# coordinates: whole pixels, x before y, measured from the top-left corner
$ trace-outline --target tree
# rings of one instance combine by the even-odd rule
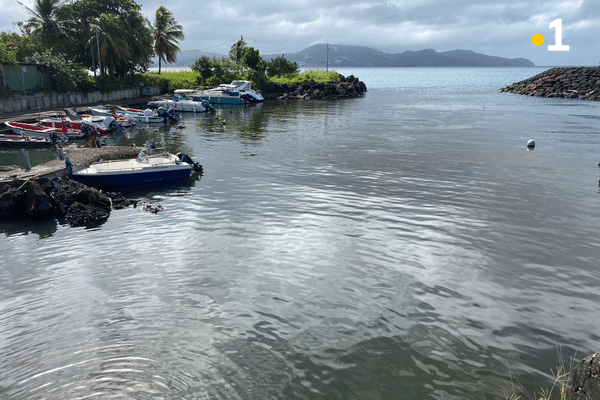
[[[191,67],[192,71],[196,72],[200,74],[200,78],[198,81],[198,85],[203,85],[207,84],[208,79],[210,79],[213,75],[213,63],[209,57],[204,54],[201,58],[197,59]]]
[[[116,16],[109,14],[103,14],[98,23],[100,31],[100,36],[99,40],[101,64],[103,69],[119,74],[128,63],[131,57],[130,46],[129,42],[125,38],[126,34],[121,22]]]
[[[108,51],[110,58],[107,70],[112,74],[125,75],[133,72],[146,70],[154,53],[152,35],[150,22],[142,15],[140,6],[134,0],[77,0],[60,6],[59,15],[64,19],[76,21],[78,23],[70,25],[70,35],[73,39],[63,53],[68,57],[76,60],[88,68],[94,70],[96,69],[97,57],[96,30],[93,25],[97,25],[99,37],[102,29],[101,45],[103,40],[107,40],[104,50]],[[125,47],[129,57],[116,56],[115,52],[121,54]],[[101,54],[101,62],[104,70],[105,65]]]
[[[163,6],[160,6],[157,10],[155,16],[155,21],[152,32],[154,40],[154,50],[157,56],[158,56],[159,66],[158,74],[160,74],[162,62],[172,63],[176,61],[177,53],[181,51],[178,46],[179,41],[185,38],[182,25],[177,23],[172,13]]]
[[[26,57],[31,56],[33,53],[41,51],[43,47],[40,44],[36,37],[30,35],[25,37],[13,32],[9,33],[4,32],[0,32],[0,44],[6,46],[9,52],[16,52],[15,54],[16,62],[20,62],[24,61]]]
[[[259,54],[259,50],[252,47],[246,47],[242,59],[242,64],[254,71],[264,71],[265,65],[264,61]]]
[[[0,42],[0,64],[17,64],[17,46],[11,43],[6,43]]]
[[[24,35],[37,35],[43,43],[49,47],[53,47],[59,42],[61,38],[66,36],[66,28],[70,21],[60,18],[59,11],[61,4],[61,0],[36,0],[33,8],[28,7],[19,1],[18,3],[22,6],[31,17],[27,21],[15,23],[21,30]]]
[[[232,46],[229,53],[230,58],[233,63],[237,65],[241,65],[244,54],[245,49],[247,45],[246,41],[244,41],[242,36],[242,38],[232,45]]]
[[[289,76],[295,74],[299,71],[297,63],[288,61],[283,54],[273,59],[267,63],[267,67],[269,76]]]

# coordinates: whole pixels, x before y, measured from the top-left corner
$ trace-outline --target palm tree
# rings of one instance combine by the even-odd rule
[[[100,72],[101,76],[105,70],[123,74],[131,58],[131,47],[126,38],[126,33],[121,22],[116,16],[109,14],[103,14],[98,22],[99,30],[99,41],[101,70]]]
[[[156,12],[156,19],[153,28],[154,50],[159,60],[159,68],[158,72],[160,75],[162,60],[168,63],[172,63],[176,61],[177,54],[180,50],[177,45],[179,41],[184,39],[183,27],[175,21],[173,14],[163,6],[160,6]]]
[[[26,22],[16,22],[15,25],[19,26],[24,34],[33,34],[39,36],[46,45],[51,46],[57,43],[61,36],[66,36],[65,27],[71,21],[62,21],[58,14],[59,9],[61,4],[61,0],[36,0],[32,9],[19,1],[18,3],[22,6],[31,17]]]

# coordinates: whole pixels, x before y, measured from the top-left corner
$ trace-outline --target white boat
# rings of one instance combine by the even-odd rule
[[[185,89],[179,89],[175,91],[175,93],[197,101],[206,100],[212,104],[223,104],[242,105],[248,103],[262,102],[264,99],[262,95],[251,88],[252,81],[236,80],[229,84],[222,84],[215,88],[200,91]]]
[[[134,185],[189,178],[193,172],[202,170],[202,166],[197,163],[193,163],[188,155],[182,154],[175,155],[168,153],[153,155],[147,155],[142,152],[134,159],[102,161],[93,163],[86,167],[81,168],[67,161],[66,166],[72,179],[89,186],[115,186]]]
[[[178,119],[174,112],[169,112],[164,109],[155,111],[148,109],[142,110],[117,106],[113,110],[117,115],[125,117],[138,122],[147,123],[161,123],[169,121],[174,121]],[[91,112],[95,115],[109,115],[114,112],[112,110],[95,107],[90,107]]]
[[[163,107],[168,110],[173,110],[177,112],[204,112],[209,111],[205,104],[200,101],[195,101],[187,99],[180,95],[175,94],[172,99],[158,100],[149,102],[148,105],[155,107]]]

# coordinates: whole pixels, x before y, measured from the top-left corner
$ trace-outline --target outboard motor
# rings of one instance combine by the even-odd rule
[[[174,109],[169,109],[167,112],[168,115],[170,120],[173,121],[177,121],[179,118],[179,116]]]
[[[193,162],[193,161],[190,156],[184,153],[178,153],[177,156],[181,161],[189,164],[192,165],[194,172],[201,172],[203,171],[203,167],[197,162]]]
[[[49,138],[51,142],[51,144],[57,144],[59,140],[59,136],[56,133],[52,132],[49,134]]]
[[[201,101],[201,103],[205,108],[207,112],[214,112],[215,110],[209,102],[209,101],[205,99]]]
[[[118,123],[116,121],[113,117],[109,116],[103,120],[103,124],[108,128],[110,132],[119,132],[123,130],[123,127]]]
[[[82,122],[80,126],[80,130],[83,132],[86,137],[88,136],[92,136],[96,134],[96,132],[91,125],[85,122]]]
[[[111,132],[121,132],[124,130],[123,126],[114,120],[109,124],[109,126],[108,127]]]
[[[168,112],[165,108],[161,107],[160,106],[157,110],[157,114],[162,118],[163,118],[164,122],[176,121],[178,118],[177,114],[175,113],[174,109],[169,109]]]

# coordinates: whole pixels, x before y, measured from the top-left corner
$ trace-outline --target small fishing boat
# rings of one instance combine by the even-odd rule
[[[8,121],[4,123],[7,127],[11,128],[15,135],[50,138],[51,133],[59,136],[63,135],[69,139],[82,139],[88,136],[88,133],[84,133],[81,129],[77,129],[62,127],[50,127],[39,124],[34,124]]]
[[[263,97],[260,93],[255,91],[251,87],[252,81],[237,80],[232,82],[229,84],[222,84],[215,88],[198,91],[196,90],[182,89],[175,90],[175,93],[190,98],[195,101],[200,101],[205,100],[212,104],[243,105],[249,103],[256,103],[264,101]]]
[[[99,116],[80,115],[72,109],[67,108],[64,115],[48,115],[40,116],[38,120],[42,125],[61,128],[64,127],[83,130],[88,129],[84,126],[87,125],[97,134],[104,135],[124,130],[122,129],[130,126],[136,121],[125,117],[120,117],[115,115]]]
[[[202,166],[192,161],[190,157],[182,153],[175,155],[168,153],[153,155],[147,155],[142,152],[136,158],[132,159],[103,161],[95,162],[86,167],[79,169],[74,165],[67,162],[66,166],[72,179],[89,186],[118,186],[142,184],[189,178],[193,172],[202,171]]]
[[[116,106],[112,110],[104,109],[105,108],[90,107],[92,114],[99,116],[105,116],[113,114],[144,123],[160,123],[178,120],[178,116],[175,113],[175,111],[168,110],[168,111],[163,108],[159,108],[156,112],[150,109],[141,110],[127,107]]]
[[[182,96],[178,94],[174,94],[172,99],[161,100],[153,101],[148,103],[149,106],[157,107],[161,107],[178,112],[196,112],[200,113],[209,111],[213,110],[209,103],[201,100],[197,101],[187,99]]]
[[[32,147],[48,147],[58,142],[59,138],[57,136],[54,140],[46,137],[35,137],[14,135],[10,135],[0,134],[0,146]]]

